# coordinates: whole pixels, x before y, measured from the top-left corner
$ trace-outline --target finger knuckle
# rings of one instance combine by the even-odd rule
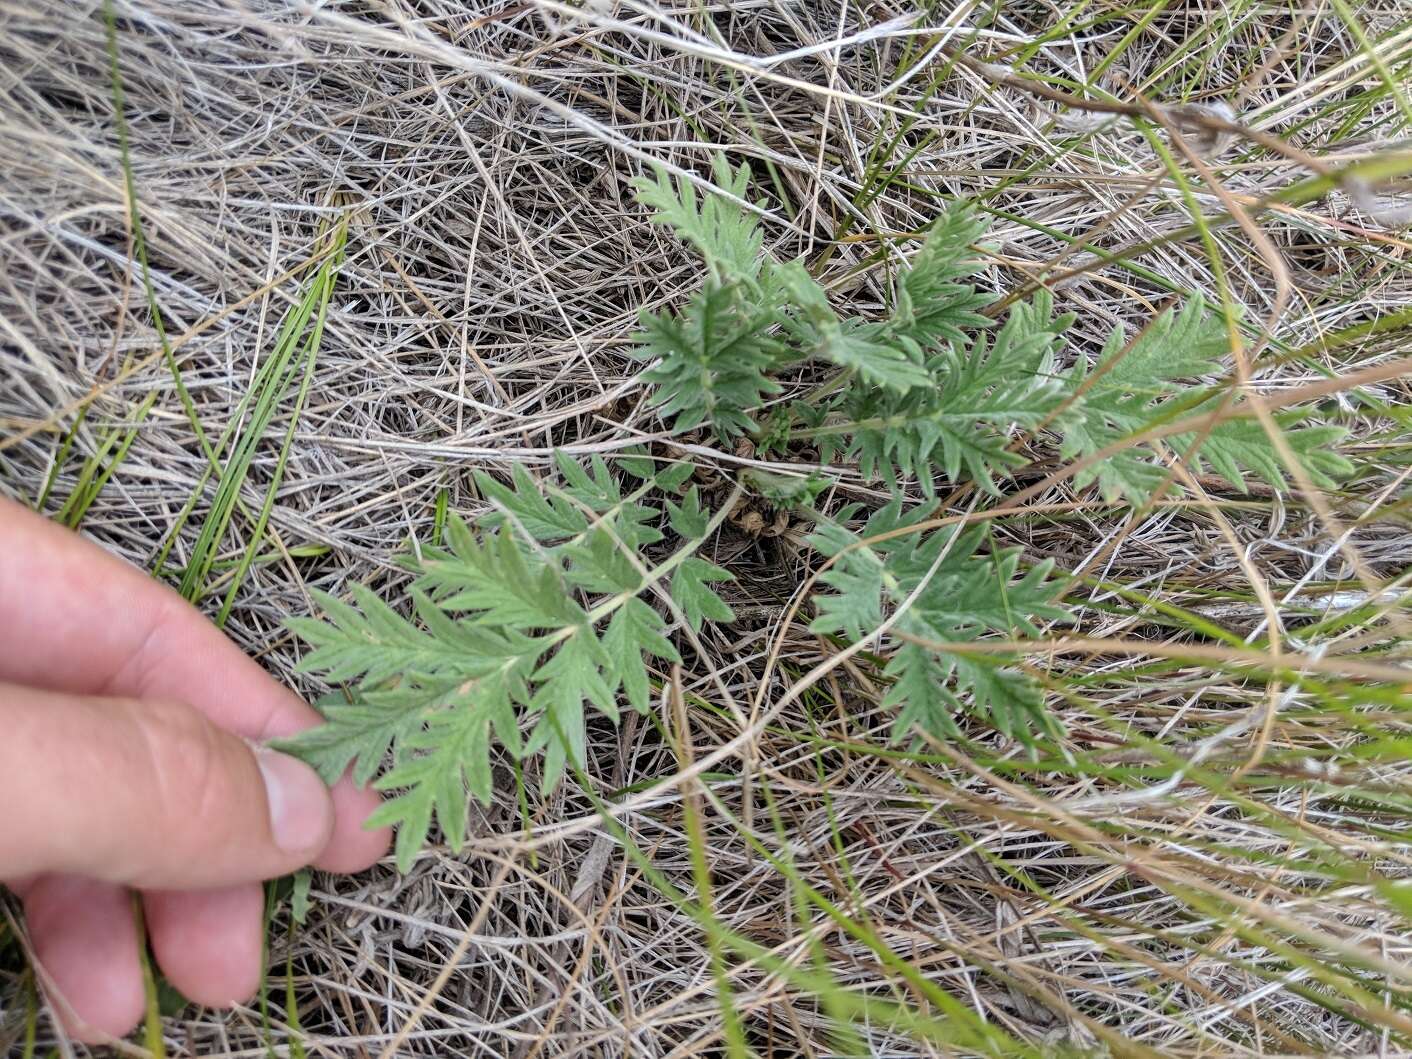
[[[229,817],[238,794],[228,743],[230,739],[192,708],[175,702],[141,703],[138,728],[143,768],[149,777],[152,793],[153,827],[161,826],[176,855],[196,855],[210,847],[221,818]]]

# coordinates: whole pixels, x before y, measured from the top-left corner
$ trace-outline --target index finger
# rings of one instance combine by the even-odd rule
[[[175,592],[77,535],[12,502],[0,500],[0,627],[7,633],[0,654],[0,680],[74,694],[176,699],[193,704],[223,728],[255,740],[288,735],[319,721],[315,711],[277,683]]]
[[[272,678],[175,592],[90,542],[11,501],[0,501],[0,681],[71,693],[185,701],[225,730],[259,741],[288,736],[321,722],[317,712]],[[334,838],[318,866],[344,871],[361,869],[380,856],[387,843],[387,831],[363,832],[360,824],[379,802],[373,793],[356,789],[346,777],[333,791],[338,818]]]

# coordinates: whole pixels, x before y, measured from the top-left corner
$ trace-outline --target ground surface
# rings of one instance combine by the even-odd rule
[[[235,584],[226,630],[276,674],[314,696],[282,621],[356,581],[398,598],[398,552],[433,535],[439,505],[475,512],[471,471],[546,466],[553,447],[602,452],[664,428],[643,405],[628,348],[637,311],[694,290],[700,267],[634,203],[628,182],[655,158],[705,175],[713,154],[750,162],[770,212],[768,243],[782,256],[804,253],[859,311],[883,304],[890,282],[878,239],[919,230],[950,196],[975,197],[992,216],[987,282],[1000,292],[1086,264],[1054,285],[1061,307],[1078,313],[1069,357],[1090,353],[1116,323],[1139,325],[1176,293],[1227,291],[1257,321],[1275,315],[1260,379],[1269,392],[1384,364],[1408,350],[1412,252],[1397,201],[1354,183],[1257,216],[1277,262],[1234,224],[1215,229],[1223,275],[1193,233],[1182,187],[1133,121],[1056,105],[941,58],[940,45],[1129,100],[1216,104],[1335,167],[1394,152],[1412,120],[1412,19],[1405,2],[916,5],[890,3],[464,4],[422,0],[311,4],[116,1],[134,177],[160,307],[195,415],[211,438],[248,415],[240,408],[332,222],[352,218],[308,399],[289,435],[291,397],[281,396],[205,576],[202,603],[214,617]],[[1130,514],[1080,502],[1061,515],[1006,519],[998,533],[1083,575],[1081,632],[1132,645],[1052,660],[1071,761],[1028,771],[1016,749],[979,727],[967,747],[891,757],[868,673],[843,670],[772,720],[751,758],[711,774],[714,794],[893,958],[799,902],[799,888],[717,812],[704,814],[716,913],[723,925],[843,989],[942,1016],[906,978],[918,975],[1035,1047],[1197,1054],[1393,1054],[1410,1042],[1407,898],[1389,885],[1409,863],[1405,695],[1348,693],[1336,681],[1277,693],[1247,673],[1140,651],[1141,643],[1268,644],[1261,589],[1277,600],[1289,650],[1398,652],[1394,612],[1412,559],[1398,407],[1407,391],[1396,378],[1327,397],[1319,414],[1350,427],[1359,476],[1317,510],[1209,481],[1211,503]],[[505,767],[467,853],[430,849],[405,876],[386,865],[355,878],[317,877],[307,924],[275,923],[270,1012],[177,1010],[164,1025],[172,1054],[477,1055],[724,1055],[706,935],[584,817],[590,805],[572,783],[543,799]],[[194,496],[165,575],[179,582],[216,495],[159,346],[134,267],[100,6],[0,2],[0,485],[148,568]],[[687,689],[712,699],[711,673],[748,698],[809,557],[788,525],[777,537],[730,528],[716,552],[736,573],[737,625],[713,630]],[[946,1054],[897,1026],[863,1025],[841,1038],[812,991],[748,964],[729,975],[747,1043],[760,1055]],[[655,724],[591,725],[590,770],[605,791],[644,786],[682,767]],[[1216,185],[1247,207],[1312,175],[1300,162],[1243,141],[1200,144]],[[624,811],[633,838],[668,879],[690,891],[693,870],[680,790]],[[819,660],[823,645],[801,627],[786,630],[771,696]],[[692,754],[706,754],[737,734],[731,717],[702,708],[691,717]],[[17,1042],[26,1006],[13,968],[0,979],[0,1043]],[[753,458],[677,437],[708,483]],[[254,565],[238,564],[275,474],[283,475]],[[1189,162],[1179,165],[1207,216],[1229,208]],[[421,1001],[459,944],[465,953],[432,1003]],[[866,499],[876,484],[836,466],[839,483]],[[1034,503],[1090,501],[1061,482]]]

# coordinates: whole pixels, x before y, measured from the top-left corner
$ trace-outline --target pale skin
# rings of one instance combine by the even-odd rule
[[[329,871],[354,872],[369,866],[387,850],[388,834],[361,826],[378,798],[345,778],[330,791],[306,765],[261,745],[320,722],[313,709],[276,681],[174,592],[78,536],[9,501],[0,500],[0,807],[0,881],[24,902],[27,945],[48,1001],[68,1034],[96,1043],[129,1033],[143,1016],[144,1000],[132,895],[139,896],[152,951],[166,977],[189,999],[212,1007],[228,1006],[251,998],[261,975],[263,882],[310,864]]]

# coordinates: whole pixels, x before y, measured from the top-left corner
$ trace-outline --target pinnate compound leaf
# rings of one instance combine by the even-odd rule
[[[1187,397],[1198,377],[1220,374],[1228,342],[1225,325],[1196,297],[1179,311],[1165,309],[1136,337],[1125,343],[1119,331],[1110,338],[1092,371],[1081,360],[1066,378],[1070,396],[1061,431],[1060,455],[1066,459],[1084,458],[1173,418],[1218,410],[1216,397],[1193,409]],[[1282,465],[1275,445],[1258,421],[1237,412],[1216,424],[1194,450],[1199,434],[1175,435],[1168,439],[1169,451],[1182,455],[1198,473],[1207,464],[1241,490],[1250,475],[1281,491],[1287,488],[1288,470]],[[1133,448],[1120,450],[1075,475],[1078,487],[1095,481],[1104,497],[1140,503],[1150,498],[1169,473],[1148,451]],[[1352,472],[1352,465],[1335,451],[1346,432],[1340,428],[1325,426],[1285,430],[1285,440],[1310,479],[1327,488]],[[1299,415],[1281,416],[1282,424],[1291,426],[1299,420]]]
[[[726,439],[756,429],[751,414],[781,388],[768,374],[781,360],[785,348],[767,332],[774,315],[750,303],[739,286],[729,285],[708,288],[694,295],[679,315],[671,313],[643,314],[636,357],[653,362],[641,378],[655,388],[648,399],[678,432],[707,424]]]
[[[506,487],[484,472],[477,472],[475,478],[477,486],[482,495],[496,507],[496,513],[482,520],[482,525],[491,526],[505,520],[516,526],[537,542],[553,544],[581,533],[587,528],[589,519],[587,514],[564,497],[544,494],[523,465],[515,464],[512,468],[513,487]]]
[[[495,674],[447,696],[438,709],[427,716],[425,725],[404,739],[397,763],[375,783],[379,790],[400,792],[386,800],[367,820],[367,827],[397,826],[395,854],[400,870],[406,871],[426,841],[434,817],[452,851],[460,851],[465,841],[468,793],[484,803],[490,801],[492,785],[491,747],[493,731],[506,745],[518,746],[518,732],[506,678]]]
[[[1243,492],[1247,491],[1246,477],[1253,477],[1278,490],[1285,489],[1287,475],[1292,477],[1263,424],[1253,416],[1224,420],[1216,424],[1189,460],[1199,474],[1208,466]],[[1297,427],[1300,416],[1276,416],[1286,443],[1313,485],[1327,489],[1352,475],[1355,469],[1352,463],[1338,452],[1338,447],[1347,436],[1345,428],[1334,426]],[[1173,435],[1171,444],[1175,452],[1188,453],[1197,435]]]
[[[912,258],[900,281],[896,305],[890,325],[892,331],[922,349],[938,348],[947,344],[965,344],[967,332],[989,326],[989,319],[977,311],[992,301],[992,295],[976,289],[971,281],[980,268],[969,247],[980,238],[986,227],[984,219],[973,209],[962,202],[953,205],[931,225],[920,250]]]
[[[1004,326],[988,341],[980,336],[968,347],[946,346],[928,362],[933,384],[901,396],[863,392],[846,400],[844,410],[855,426],[849,448],[865,476],[879,475],[889,482],[915,476],[929,491],[937,471],[954,480],[965,475],[993,494],[1000,492],[996,480],[1027,461],[1007,447],[1016,428],[1035,429],[1056,414],[1064,398],[1063,385],[1055,370],[1055,355],[1061,334],[1072,318],[1052,316],[1052,300],[1043,292],[1033,302],[1014,306]]]
[[[323,706],[324,723],[273,743],[276,748],[300,757],[315,769],[327,784],[334,784],[352,764],[353,781],[361,787],[369,782],[395,744],[420,728],[428,703],[400,697],[389,704],[380,705],[370,702]]]
[[[654,210],[653,219],[658,223],[670,227],[679,238],[693,246],[716,275],[723,280],[753,280],[759,272],[763,236],[755,217],[724,196],[712,193],[699,196],[692,182],[684,177],[674,177],[664,168],[658,167],[651,178],[638,178],[633,182],[639,201]],[[743,201],[748,194],[750,168],[744,162],[735,170],[719,155],[713,162],[713,177],[719,189]]]
[[[552,790],[562,776],[567,761],[582,769],[585,764],[584,705],[591,704],[615,722],[618,714],[614,691],[620,680],[604,671],[612,664],[611,657],[586,625],[576,630],[533,675],[537,688],[530,706],[539,719],[526,742],[529,750],[544,750],[541,786],[544,791]]]
[[[758,456],[812,441],[825,463],[842,454],[891,485],[894,499],[855,530],[855,507],[820,520],[808,540],[825,558],[812,628],[820,634],[869,643],[886,659],[886,704],[899,710],[893,735],[959,736],[962,715],[983,719],[1004,736],[1028,743],[1058,732],[1039,680],[1019,653],[975,645],[1038,637],[1047,623],[1069,620],[1051,564],[1021,565],[1019,550],[995,548],[984,529],[928,524],[929,510],[903,506],[903,482],[914,478],[929,494],[940,474],[998,494],[998,483],[1027,462],[1022,446],[1056,436],[1063,459],[1085,459],[1158,425],[1219,406],[1211,381],[1224,374],[1225,332],[1198,301],[1160,315],[1130,342],[1115,332],[1090,369],[1084,357],[1065,370],[1059,342],[1070,319],[1056,316],[1046,290],[1012,305],[998,328],[980,312],[992,299],[974,280],[981,266],[971,248],[984,229],[976,214],[957,206],[938,219],[898,279],[890,312],[842,316],[801,261],[780,264],[764,253],[760,224],[738,201],[748,193],[749,170],[717,163],[716,179],[727,195],[705,194],[661,171],[639,184],[640,199],[705,258],[704,285],[678,310],[644,314],[636,351],[651,406],[678,431],[709,427],[720,441],[750,436]],[[679,662],[664,619],[642,597],[665,586],[672,608],[692,631],[734,615],[713,586],[732,575],[695,554],[714,525],[684,459],[663,466],[638,448],[610,463],[559,456],[543,480],[517,464],[507,483],[481,473],[476,481],[491,510],[471,525],[452,517],[444,544],[403,562],[414,574],[409,618],[358,586],[349,603],[322,596],[327,623],[295,618],[290,625],[310,645],[303,667],[353,686],[327,710],[329,724],[286,743],[331,779],[350,767],[365,779],[389,756],[393,766],[377,785],[393,795],[373,820],[399,826],[397,856],[404,869],[437,824],[453,850],[465,841],[468,797],[490,798],[495,745],[518,757],[541,752],[544,788],[584,761],[589,710],[616,721],[620,700],[645,711],[652,702],[651,661]],[[1125,448],[1077,475],[1110,496],[1143,501],[1156,489],[1174,452],[1244,488],[1251,478],[1284,489],[1290,473],[1258,422],[1239,409],[1208,433],[1173,435],[1147,449]],[[1281,413],[1285,441],[1313,483],[1327,488],[1353,469],[1334,449],[1344,432]],[[811,505],[829,483],[822,476],[784,485],[757,475],[756,488],[783,506]],[[816,390],[775,402],[786,365],[796,388],[823,374]]]
[[[666,504],[670,524],[674,532],[685,538],[699,537],[705,534],[709,520],[709,513],[701,506],[699,491],[694,484],[684,496],[680,505],[668,500]]]
[[[806,346],[815,354],[841,367],[857,373],[865,383],[899,393],[930,384],[931,378],[923,364],[920,351],[893,339],[884,325],[841,320],[832,307],[823,289],[799,261],[776,267],[774,271],[782,289],[792,300],[794,328]]]
[[[583,767],[587,708],[616,721],[620,696],[636,710],[647,710],[652,697],[647,660],[679,661],[662,616],[641,598],[656,582],[658,562],[639,550],[662,540],[666,513],[642,501],[651,490],[677,490],[692,467],[674,463],[626,494],[603,459],[583,464],[557,461],[561,485],[539,481],[517,468],[509,486],[485,478],[480,484],[493,509],[473,525],[453,516],[447,526],[445,548],[427,548],[402,562],[414,575],[409,619],[360,586],[351,590],[352,604],[321,595],[328,622],[298,617],[289,624],[310,647],[303,668],[351,685],[348,704],[335,700],[325,709],[329,723],[281,744],[310,761],[331,782],[352,764],[356,778],[364,782],[389,757],[392,765],[375,785],[390,796],[369,822],[397,826],[397,861],[405,871],[436,825],[454,850],[464,844],[468,797],[486,801],[492,796],[492,752],[497,743],[515,758],[543,752],[542,784],[552,788],[570,763]],[[704,543],[712,522],[694,489],[671,508],[676,552],[666,561],[676,599],[697,630],[704,620],[728,620],[731,612],[709,586],[725,572],[691,554]]]
[[[1029,461],[1015,446],[1017,434],[1047,431],[1058,438],[1061,458],[1077,461],[1112,448],[1114,453],[1076,472],[1076,485],[1096,483],[1106,499],[1145,502],[1168,476],[1164,463],[1182,436],[1166,445],[1122,449],[1124,440],[1200,406],[1199,379],[1225,373],[1226,327],[1195,297],[1180,312],[1165,310],[1131,341],[1114,331],[1091,370],[1083,357],[1069,370],[1059,369],[1059,338],[1069,318],[1052,318],[1052,298],[1043,290],[1011,307],[1006,323],[990,342],[980,336],[992,323],[981,311],[992,299],[974,281],[982,265],[971,248],[985,229],[977,210],[954,204],[934,222],[897,282],[892,312],[879,320],[841,317],[801,259],[781,264],[762,254],[755,220],[725,198],[711,197],[699,207],[693,189],[659,174],[655,184],[641,186],[640,197],[704,255],[711,269],[704,288],[681,314],[644,317],[641,355],[656,362],[643,378],[656,389],[648,398],[680,430],[709,424],[724,441],[746,433],[774,453],[798,437],[813,440],[824,463],[842,454],[857,461],[863,474],[899,488],[912,478],[931,496],[937,476],[970,480],[997,496],[1000,482]],[[1218,426],[1188,457],[1196,468],[1209,466],[1241,488],[1250,476],[1284,491],[1291,476],[1269,439],[1238,423]],[[824,400],[800,401],[775,410],[762,428],[754,416],[779,389],[772,375],[785,365],[812,359],[837,365],[847,376],[823,387]],[[1329,450],[1344,435],[1330,426],[1289,431],[1286,438],[1307,477],[1325,488],[1351,472],[1348,462]],[[744,194],[747,178],[718,172],[733,194]]]
[[[651,688],[646,662],[647,656],[654,656],[669,663],[681,661],[677,651],[665,636],[665,623],[658,613],[639,599],[631,599],[611,617],[602,637],[602,647],[611,659],[611,668],[617,675],[620,687],[629,704],[640,713],[646,713],[650,705]]]
[[[902,643],[885,668],[883,673],[894,681],[884,697],[883,706],[898,709],[893,729],[893,740],[901,740],[916,727],[938,738],[954,739],[961,736],[955,718],[963,712],[964,706],[950,687],[954,666],[954,656],[943,655],[913,643]]]
[[[883,703],[900,708],[894,732],[899,739],[917,726],[938,738],[957,735],[955,716],[964,711],[984,719],[1003,734],[1028,743],[1055,730],[1037,683],[1016,666],[1018,659],[1007,653],[970,654],[955,649],[996,634],[1006,639],[1039,635],[1042,621],[1069,621],[1068,611],[1055,600],[1064,582],[1054,577],[1051,563],[1042,563],[1021,574],[1018,550],[981,553],[984,530],[943,527],[928,532],[920,527],[930,513],[922,507],[906,513],[896,499],[881,509],[856,534],[837,522],[823,522],[808,541],[834,562],[819,578],[833,592],[816,596],[813,631],[844,636],[850,643],[874,636],[887,618],[894,622],[880,647],[892,655],[884,673],[895,681]]]

